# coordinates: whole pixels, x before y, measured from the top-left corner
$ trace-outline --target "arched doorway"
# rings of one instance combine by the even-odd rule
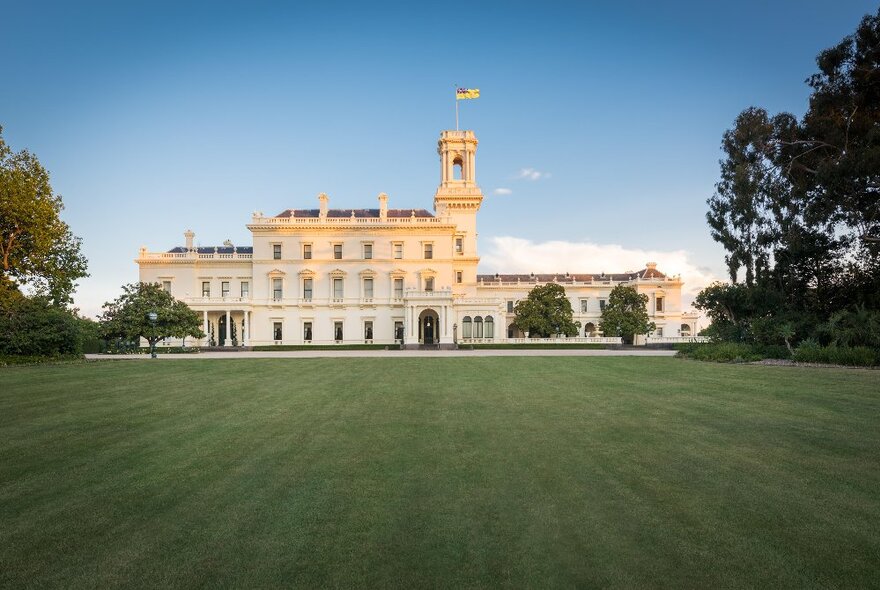
[[[423,344],[428,345],[437,344],[439,341],[440,333],[439,318],[438,313],[431,309],[424,309],[419,316],[419,341]]]

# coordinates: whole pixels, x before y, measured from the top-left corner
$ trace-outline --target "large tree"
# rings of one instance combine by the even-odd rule
[[[655,324],[649,321],[647,310],[648,295],[638,293],[634,287],[620,284],[614,287],[611,292],[601,317],[600,328],[606,336],[620,336],[625,343],[631,344],[637,334],[647,334],[655,330]]]
[[[102,336],[108,339],[119,338],[129,341],[136,341],[141,338],[147,340],[152,349],[157,343],[167,338],[184,338],[189,335],[199,339],[205,336],[201,329],[198,314],[181,301],[175,299],[157,283],[136,283],[122,286],[123,294],[116,299],[103,305],[104,310],[99,318]],[[149,318],[149,313],[156,313],[157,319],[153,323]]]
[[[2,127],[0,127],[0,281],[17,286],[26,286],[35,294],[48,297],[55,305],[69,304],[77,279],[87,276],[87,263],[80,251],[81,243],[80,238],[73,236],[68,225],[59,218],[64,205],[60,196],[54,193],[49,182],[49,174],[34,155],[25,150],[14,153],[2,138]]]
[[[580,322],[572,320],[573,312],[571,304],[565,293],[565,288],[555,282],[534,287],[529,293],[526,299],[518,301],[514,308],[515,318],[512,324],[525,333],[529,333],[530,337],[548,337],[559,334],[567,336],[576,336],[580,328]]]

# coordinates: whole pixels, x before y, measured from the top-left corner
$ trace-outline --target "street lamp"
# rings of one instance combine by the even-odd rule
[[[153,328],[153,339],[150,340],[151,358],[155,359],[157,356],[155,350],[155,333],[157,317],[158,317],[156,312],[148,312],[147,316],[151,323]]]

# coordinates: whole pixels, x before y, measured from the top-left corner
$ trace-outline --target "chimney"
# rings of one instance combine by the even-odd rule
[[[380,206],[380,220],[383,222],[387,220],[387,202],[388,198],[387,194],[383,192],[378,195],[378,198]]]
[[[646,268],[650,270],[655,269],[656,269],[657,265],[657,263],[655,262],[647,262],[646,264]]]
[[[193,242],[195,234],[191,229],[187,229],[184,233],[186,246],[186,251],[193,251]]]
[[[318,197],[320,205],[320,219],[326,219],[328,210],[328,205],[329,197],[324,193],[319,193]]]

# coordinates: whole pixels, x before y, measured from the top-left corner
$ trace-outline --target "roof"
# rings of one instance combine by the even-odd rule
[[[654,268],[646,268],[642,270],[625,273],[586,273],[526,274],[481,274],[477,276],[478,281],[489,282],[495,281],[508,282],[536,282],[545,283],[554,282],[559,283],[615,281],[620,282],[634,280],[638,278],[666,278],[665,274],[658,271]]]
[[[350,218],[353,212],[356,218],[380,218],[380,209],[329,209],[327,212],[327,218]],[[387,209],[387,216],[388,218],[417,217],[435,217],[432,213],[424,209]],[[298,217],[299,218],[316,218],[320,216],[320,209],[288,209],[275,216],[282,218]]]
[[[199,247],[195,248],[196,252],[200,254],[210,254],[216,252],[222,254],[231,254],[235,252],[240,253],[253,253],[253,246],[240,246],[236,247],[224,246],[219,246],[217,247]],[[187,248],[183,246],[179,246],[168,250],[168,253],[183,253],[187,252]]]

